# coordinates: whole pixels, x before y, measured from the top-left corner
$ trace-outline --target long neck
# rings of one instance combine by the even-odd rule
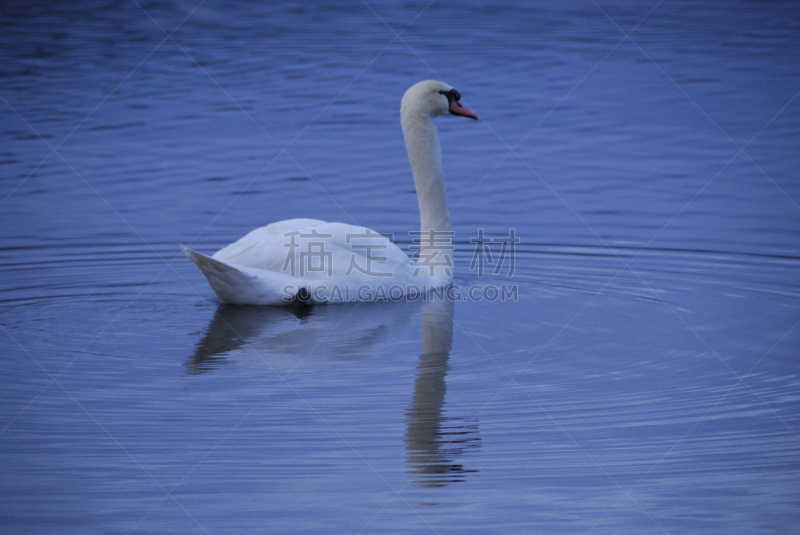
[[[421,231],[426,232],[432,229],[438,231],[450,231],[449,219],[444,181],[438,132],[429,116],[413,112],[403,113],[401,121],[406,146],[408,153],[417,192],[421,222]]]

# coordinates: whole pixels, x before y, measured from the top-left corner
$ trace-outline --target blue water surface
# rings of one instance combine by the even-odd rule
[[[125,1],[57,3],[4,2],[0,10],[0,517],[3,533],[790,533],[800,524],[800,328],[800,12],[795,2],[581,1],[506,3],[459,1],[278,3],[183,0],[168,3]],[[388,233],[406,250],[420,217],[399,123],[399,102],[407,86],[426,78],[446,80],[482,119],[438,118],[456,252],[455,285],[513,286],[517,299],[359,304],[298,309],[221,306],[202,275],[180,252],[179,243],[210,254],[256,227],[295,216],[354,223]],[[513,267],[470,269],[479,228],[488,236],[520,236]]]

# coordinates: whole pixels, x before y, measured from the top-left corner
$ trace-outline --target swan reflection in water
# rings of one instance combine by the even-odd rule
[[[446,376],[453,335],[453,301],[446,300],[427,304],[421,314],[423,350],[419,358],[418,370],[411,407],[406,412],[407,427],[406,438],[407,464],[415,486],[424,487],[441,487],[453,482],[463,481],[467,473],[477,471],[465,469],[458,459],[467,449],[475,447],[479,444],[477,423],[468,424],[459,418],[449,418],[442,416],[446,389]]]
[[[215,369],[237,350],[237,360],[244,363],[248,359],[256,363],[265,363],[284,374],[303,362],[307,365],[326,360],[360,360],[370,355],[369,348],[376,346],[410,318],[413,303],[400,302],[393,306],[381,306],[377,303],[343,304],[334,306],[294,307],[219,305],[207,331],[186,363],[188,375],[195,375]]]
[[[299,308],[255,307],[220,304],[217,309],[211,322],[204,336],[196,346],[194,353],[186,362],[187,373],[192,376],[212,370],[225,361],[228,353],[240,348],[257,337],[270,326],[282,326],[292,317],[299,321],[297,325],[302,325],[311,314],[311,309],[303,307]],[[283,336],[283,329],[276,329],[269,338],[273,338],[276,346],[289,345],[291,337]]]
[[[453,303],[447,300],[427,303],[390,303],[343,305],[334,307],[318,306],[313,308],[261,307],[220,305],[205,334],[186,363],[187,374],[194,375],[214,370],[226,361],[228,354],[239,349],[250,349],[278,367],[286,360],[286,367],[292,368],[312,353],[314,359],[358,359],[376,353],[367,349],[392,342],[386,338],[409,320],[413,313],[421,308],[423,350],[419,358],[411,406],[405,411],[406,425],[405,441],[408,471],[417,487],[439,487],[464,480],[467,473],[475,471],[466,469],[459,459],[463,453],[479,444],[477,423],[468,424],[459,418],[446,417],[443,413],[446,389],[446,377],[453,333]]]

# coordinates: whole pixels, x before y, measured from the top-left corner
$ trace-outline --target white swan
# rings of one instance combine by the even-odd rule
[[[280,305],[295,300],[319,303],[384,300],[446,286],[452,281],[452,261],[447,247],[450,229],[438,133],[432,118],[447,114],[477,119],[477,115],[460,104],[461,94],[446,83],[429,80],[417,83],[406,91],[401,104],[401,124],[417,192],[421,219],[421,235],[418,240],[418,260],[413,261],[398,247],[376,232],[360,226],[309,219],[294,219],[277,222],[255,230],[209,257],[183,247],[185,254],[200,268],[222,303]]]

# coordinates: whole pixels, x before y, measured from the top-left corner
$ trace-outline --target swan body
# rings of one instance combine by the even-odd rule
[[[477,119],[475,114],[460,104],[461,95],[449,85],[430,80],[417,83],[406,91],[401,104],[401,123],[417,192],[421,222],[418,258],[430,261],[414,261],[398,247],[377,232],[360,226],[310,219],[294,219],[277,222],[254,230],[209,257],[184,247],[184,252],[200,269],[222,303],[279,305],[298,300],[316,303],[388,300],[450,285],[452,278],[452,263],[448,250],[441,247],[441,240],[432,237],[450,231],[438,133],[432,119],[440,115],[451,114]]]

